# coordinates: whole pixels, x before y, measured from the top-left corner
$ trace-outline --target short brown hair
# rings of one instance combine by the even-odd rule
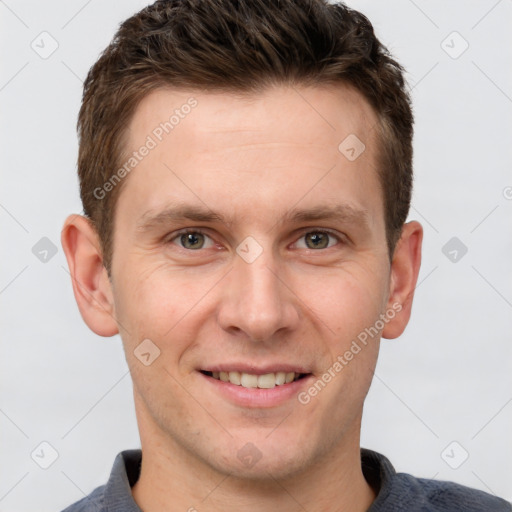
[[[409,209],[412,189],[412,152],[413,116],[402,68],[375,36],[372,25],[365,16],[341,3],[333,4],[325,0],[159,0],[123,22],[112,41],[89,72],[84,84],[83,100],[78,119],[79,148],[78,169],[84,214],[91,219],[101,241],[104,265],[110,273],[115,207],[123,182],[99,200],[95,191],[107,182],[121,163],[128,125],[138,104],[149,92],[162,87],[186,88],[196,90],[256,92],[271,84],[311,85],[330,84],[346,84],[356,88],[374,108],[379,121],[377,128],[379,140],[378,171],[384,199],[387,244],[391,258]]]

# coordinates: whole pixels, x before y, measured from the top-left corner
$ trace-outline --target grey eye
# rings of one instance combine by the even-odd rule
[[[182,247],[186,249],[193,250],[197,250],[207,248],[213,246],[213,241],[206,235],[200,232],[196,231],[191,231],[184,233],[180,234],[172,241]]]
[[[319,249],[326,248],[329,243],[329,236],[327,233],[315,232],[305,234],[305,241],[308,248],[313,249]]]

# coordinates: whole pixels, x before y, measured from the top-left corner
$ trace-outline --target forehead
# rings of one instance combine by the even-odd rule
[[[162,89],[153,92],[141,101],[130,123],[126,147],[128,155],[150,147],[129,174],[119,200],[120,206],[128,205],[133,221],[174,201],[202,203],[217,210],[229,208],[231,213],[249,214],[248,203],[277,213],[278,204],[289,209],[298,199],[312,204],[322,195],[329,202],[341,201],[367,210],[369,204],[356,204],[365,198],[378,202],[377,209],[381,206],[375,162],[377,138],[377,116],[360,93],[345,85],[310,87],[275,86],[258,93],[247,94],[219,93]]]
[[[259,129],[262,140],[267,140],[271,136],[275,142],[288,139],[291,135],[307,140],[325,136],[328,131],[337,139],[344,133],[358,133],[364,137],[371,136],[377,120],[376,114],[365,98],[351,86],[340,83],[335,85],[301,86],[276,86],[268,87],[257,93],[245,92],[211,92],[163,88],[151,92],[140,101],[128,128],[127,147],[135,147],[144,136],[150,134],[159,139],[171,134],[176,135],[184,132],[191,136],[193,131],[204,135],[209,134],[218,138],[229,136],[234,132],[251,132],[254,137]],[[290,129],[285,132],[277,132],[270,129],[277,121]]]

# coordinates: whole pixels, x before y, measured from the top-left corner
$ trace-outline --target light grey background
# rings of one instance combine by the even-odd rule
[[[408,70],[416,114],[415,160],[416,184],[411,218],[421,220],[425,229],[424,256],[411,324],[400,340],[384,341],[375,378],[365,408],[362,445],[385,453],[399,470],[430,478],[453,480],[512,500],[512,202],[512,59],[512,0],[453,1],[399,0],[383,2],[356,0],[347,3],[368,15],[381,39]],[[0,53],[1,163],[0,220],[1,225],[0,308],[2,326],[0,424],[0,512],[58,511],[106,481],[116,453],[139,445],[130,382],[119,338],[103,339],[88,331],[77,310],[60,241],[60,230],[66,214],[81,211],[75,165],[77,150],[75,129],[83,78],[122,20],[145,5],[144,1],[67,0],[41,2],[0,1],[1,45]],[[45,236],[59,249],[43,263],[31,249]],[[456,263],[452,247],[441,249],[455,236],[469,249],[464,256],[458,247]],[[41,442],[49,442],[59,455],[47,470],[37,465],[51,462],[52,450]],[[38,53],[50,52],[53,38],[59,44],[55,52],[44,60]],[[35,246],[41,259],[45,246]]]

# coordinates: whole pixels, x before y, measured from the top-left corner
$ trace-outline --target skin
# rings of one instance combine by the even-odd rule
[[[134,398],[144,457],[140,477],[133,489],[134,499],[145,512],[161,510],[268,511],[271,507],[286,511],[366,510],[376,496],[361,474],[359,448],[362,409],[378,356],[380,336],[376,336],[306,405],[293,398],[273,407],[240,406],[222,395],[199,371],[212,365],[234,362],[261,365],[281,363],[300,365],[313,375],[304,390],[324,374],[362,332],[399,303],[401,311],[385,324],[381,337],[399,337],[408,323],[421,257],[422,227],[416,222],[406,223],[391,262],[386,243],[383,199],[376,171],[376,114],[359,93],[343,85],[318,87],[273,87],[252,96],[158,89],[141,102],[129,127],[127,149],[134,151],[166,116],[193,96],[199,103],[125,179],[116,210],[111,280],[103,267],[99,240],[88,219],[73,214],[65,223],[62,238],[80,311],[87,325],[100,336],[121,334],[134,385]],[[148,226],[148,218],[177,205],[199,207],[222,216],[223,220],[169,219]],[[147,337],[160,348],[160,356],[147,367],[134,356],[134,350]],[[317,219],[291,218],[289,212],[339,206],[346,215]],[[367,149],[351,162],[337,148],[349,134],[356,134]],[[186,228],[203,230],[204,248],[184,248],[175,232]],[[263,252],[249,264],[235,250],[248,235],[256,240]],[[262,457],[253,465],[243,464],[236,454],[248,443]],[[310,248],[312,238],[317,232],[328,245]]]

